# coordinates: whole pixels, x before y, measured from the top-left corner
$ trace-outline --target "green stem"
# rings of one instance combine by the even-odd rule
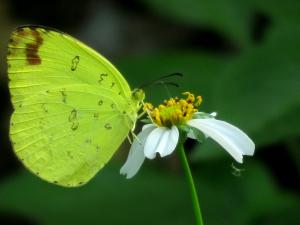
[[[195,216],[196,221],[196,225],[201,225],[205,224],[203,222],[201,211],[197,194],[195,187],[194,181],[192,175],[187,158],[185,152],[183,145],[183,143],[182,143],[178,145],[178,150],[180,158],[181,159],[185,175],[188,183],[189,189],[191,195],[193,208]]]

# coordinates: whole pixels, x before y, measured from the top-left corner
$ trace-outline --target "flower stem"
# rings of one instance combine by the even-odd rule
[[[205,224],[203,222],[201,211],[197,194],[195,187],[194,181],[192,175],[187,158],[185,152],[183,144],[179,144],[178,147],[178,152],[183,166],[184,172],[185,175],[188,183],[189,189],[191,195],[193,208],[195,216],[196,224],[197,225],[201,225]]]

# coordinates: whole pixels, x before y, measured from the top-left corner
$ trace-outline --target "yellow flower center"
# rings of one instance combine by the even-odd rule
[[[176,97],[168,100],[164,101],[164,103],[155,108],[151,103],[146,103],[144,108],[147,110],[153,122],[159,126],[170,127],[175,124],[176,126],[184,124],[191,119],[194,113],[198,111],[197,109],[200,105],[202,101],[202,97],[200,96],[195,97],[194,95],[189,92],[184,92],[183,95],[187,97],[185,99]]]

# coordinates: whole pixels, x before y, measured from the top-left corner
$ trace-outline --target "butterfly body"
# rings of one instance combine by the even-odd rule
[[[127,136],[129,131],[134,127],[144,95],[136,96],[118,70],[106,59],[95,51],[74,38],[61,32],[43,27],[25,26],[18,29],[12,33],[7,57],[10,93],[14,109],[10,125],[10,136],[15,153],[25,166],[31,171],[43,179],[56,184],[69,187],[79,186],[90,180],[109,160]]]

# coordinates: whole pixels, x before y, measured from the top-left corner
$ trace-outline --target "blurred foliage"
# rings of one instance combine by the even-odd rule
[[[171,36],[184,36],[183,31],[208,30],[221,37],[232,49],[216,53],[200,47],[190,48],[174,44],[169,45],[165,48],[151,43],[151,51],[124,57],[114,62],[127,79],[133,88],[160,76],[177,72],[183,73],[184,77],[170,79],[180,85],[179,89],[169,86],[150,86],[145,89],[148,100],[157,104],[169,96],[177,95],[186,90],[202,95],[204,101],[200,110],[207,112],[218,112],[218,118],[236,125],[246,132],[256,143],[256,156],[246,159],[244,164],[231,166],[232,159],[215,143],[209,139],[193,147],[190,157],[203,211],[204,219],[207,225],[295,225],[299,223],[300,198],[299,193],[300,153],[300,91],[300,27],[300,1],[296,0],[263,0],[244,1],[230,0],[226,1],[216,0],[170,0],[166,1],[152,0],[142,0],[138,5],[148,9],[140,12],[142,18],[147,16],[160,24],[148,23],[149,30],[153,26],[167,26],[184,27],[184,29],[173,30]],[[178,171],[176,162],[172,159],[146,163],[135,179],[128,181],[117,173],[121,165],[115,160],[109,164],[85,187],[74,189],[64,189],[42,181],[22,169],[0,180],[0,224],[3,216],[8,213],[26,218],[34,224],[56,225],[97,224],[192,224],[194,220],[185,182]],[[287,155],[286,161],[273,166],[273,152],[279,149]],[[8,37],[8,29],[16,22],[0,20],[3,34]],[[294,180],[292,188],[284,186],[282,177],[275,173],[278,169],[283,171],[281,176]],[[125,1],[129,6],[120,5],[134,19],[139,10],[131,9],[130,1]],[[139,32],[130,20],[129,24],[122,25],[130,32]],[[294,165],[295,172],[285,173],[288,165]],[[158,43],[163,35],[165,41],[168,34],[155,34]],[[8,13],[0,6],[1,18]],[[121,10],[107,10],[122,15]],[[240,173],[234,167],[242,169],[240,176],[233,176]],[[128,50],[135,45],[128,42]],[[263,151],[270,151],[265,159]],[[5,54],[1,43],[1,56]],[[146,33],[145,40],[152,40]],[[97,33],[101,36],[101,28]]]
[[[159,13],[172,19],[176,22],[186,23],[195,26],[203,26],[203,27],[216,29],[235,41],[237,45],[246,46],[250,44],[250,34],[251,14],[252,10],[245,1],[231,0],[226,1],[218,0],[185,0],[187,1],[175,0],[164,1],[156,0],[144,0],[151,8]]]
[[[110,164],[88,184],[82,188],[68,189],[57,187],[42,181],[27,172],[23,172],[7,179],[0,187],[0,209],[11,210],[46,225],[109,224],[113,225],[122,224],[130,224],[134,225],[145,224],[149,225],[162,224],[172,224],[181,225],[193,223],[193,215],[184,178],[180,176],[175,176],[160,169],[144,167],[142,173],[131,180],[127,181],[117,174],[120,166]],[[297,196],[279,191],[276,187],[273,180],[263,167],[257,163],[249,164],[249,170],[244,171],[242,177],[237,177],[230,174],[230,169],[226,163],[220,163],[218,167],[227,169],[213,170],[207,165],[194,169],[194,175],[196,179],[206,224],[215,225],[229,224],[236,225],[269,224],[269,220],[278,212],[284,211],[287,216],[284,223],[276,224],[293,224],[294,219],[298,218],[291,217],[292,209],[300,207],[300,200]]]
[[[252,8],[254,8],[267,15],[271,17],[275,24],[276,23],[277,23],[281,25],[283,24],[287,25],[292,24],[296,26],[299,24],[300,20],[299,12],[300,10],[300,2],[296,0],[288,0],[284,1],[278,0],[263,0],[265,1],[257,0],[253,0],[251,1],[246,1],[254,7]]]
[[[288,129],[289,126],[293,127],[300,122],[295,122],[298,118],[289,114],[299,112],[300,99],[299,95],[300,77],[299,73],[300,69],[300,55],[298,49],[300,49],[300,29],[290,28],[283,27],[272,31],[264,44],[248,51],[230,60],[221,59],[221,56],[215,56],[193,52],[186,52],[168,53],[125,60],[119,64],[121,70],[136,78],[131,83],[138,85],[143,82],[145,76],[150,77],[154,74],[166,74],[179,71],[184,74],[184,78],[179,78],[178,82],[181,86],[180,90],[173,89],[166,87],[173,93],[178,95],[183,91],[190,90],[203,96],[204,102],[200,109],[208,112],[217,111],[220,118],[236,124],[252,136],[257,146],[266,145],[277,141],[281,141],[290,136],[295,136],[300,134],[300,130],[298,126],[293,129]],[[165,97],[160,98],[159,96],[165,96],[162,92],[166,92],[162,87],[160,91],[150,92],[154,88],[149,88],[148,96],[148,100],[161,102]],[[273,122],[275,126],[279,123],[284,123],[285,132],[282,132],[281,127],[274,129]],[[138,75],[143,73],[143,77]]]

